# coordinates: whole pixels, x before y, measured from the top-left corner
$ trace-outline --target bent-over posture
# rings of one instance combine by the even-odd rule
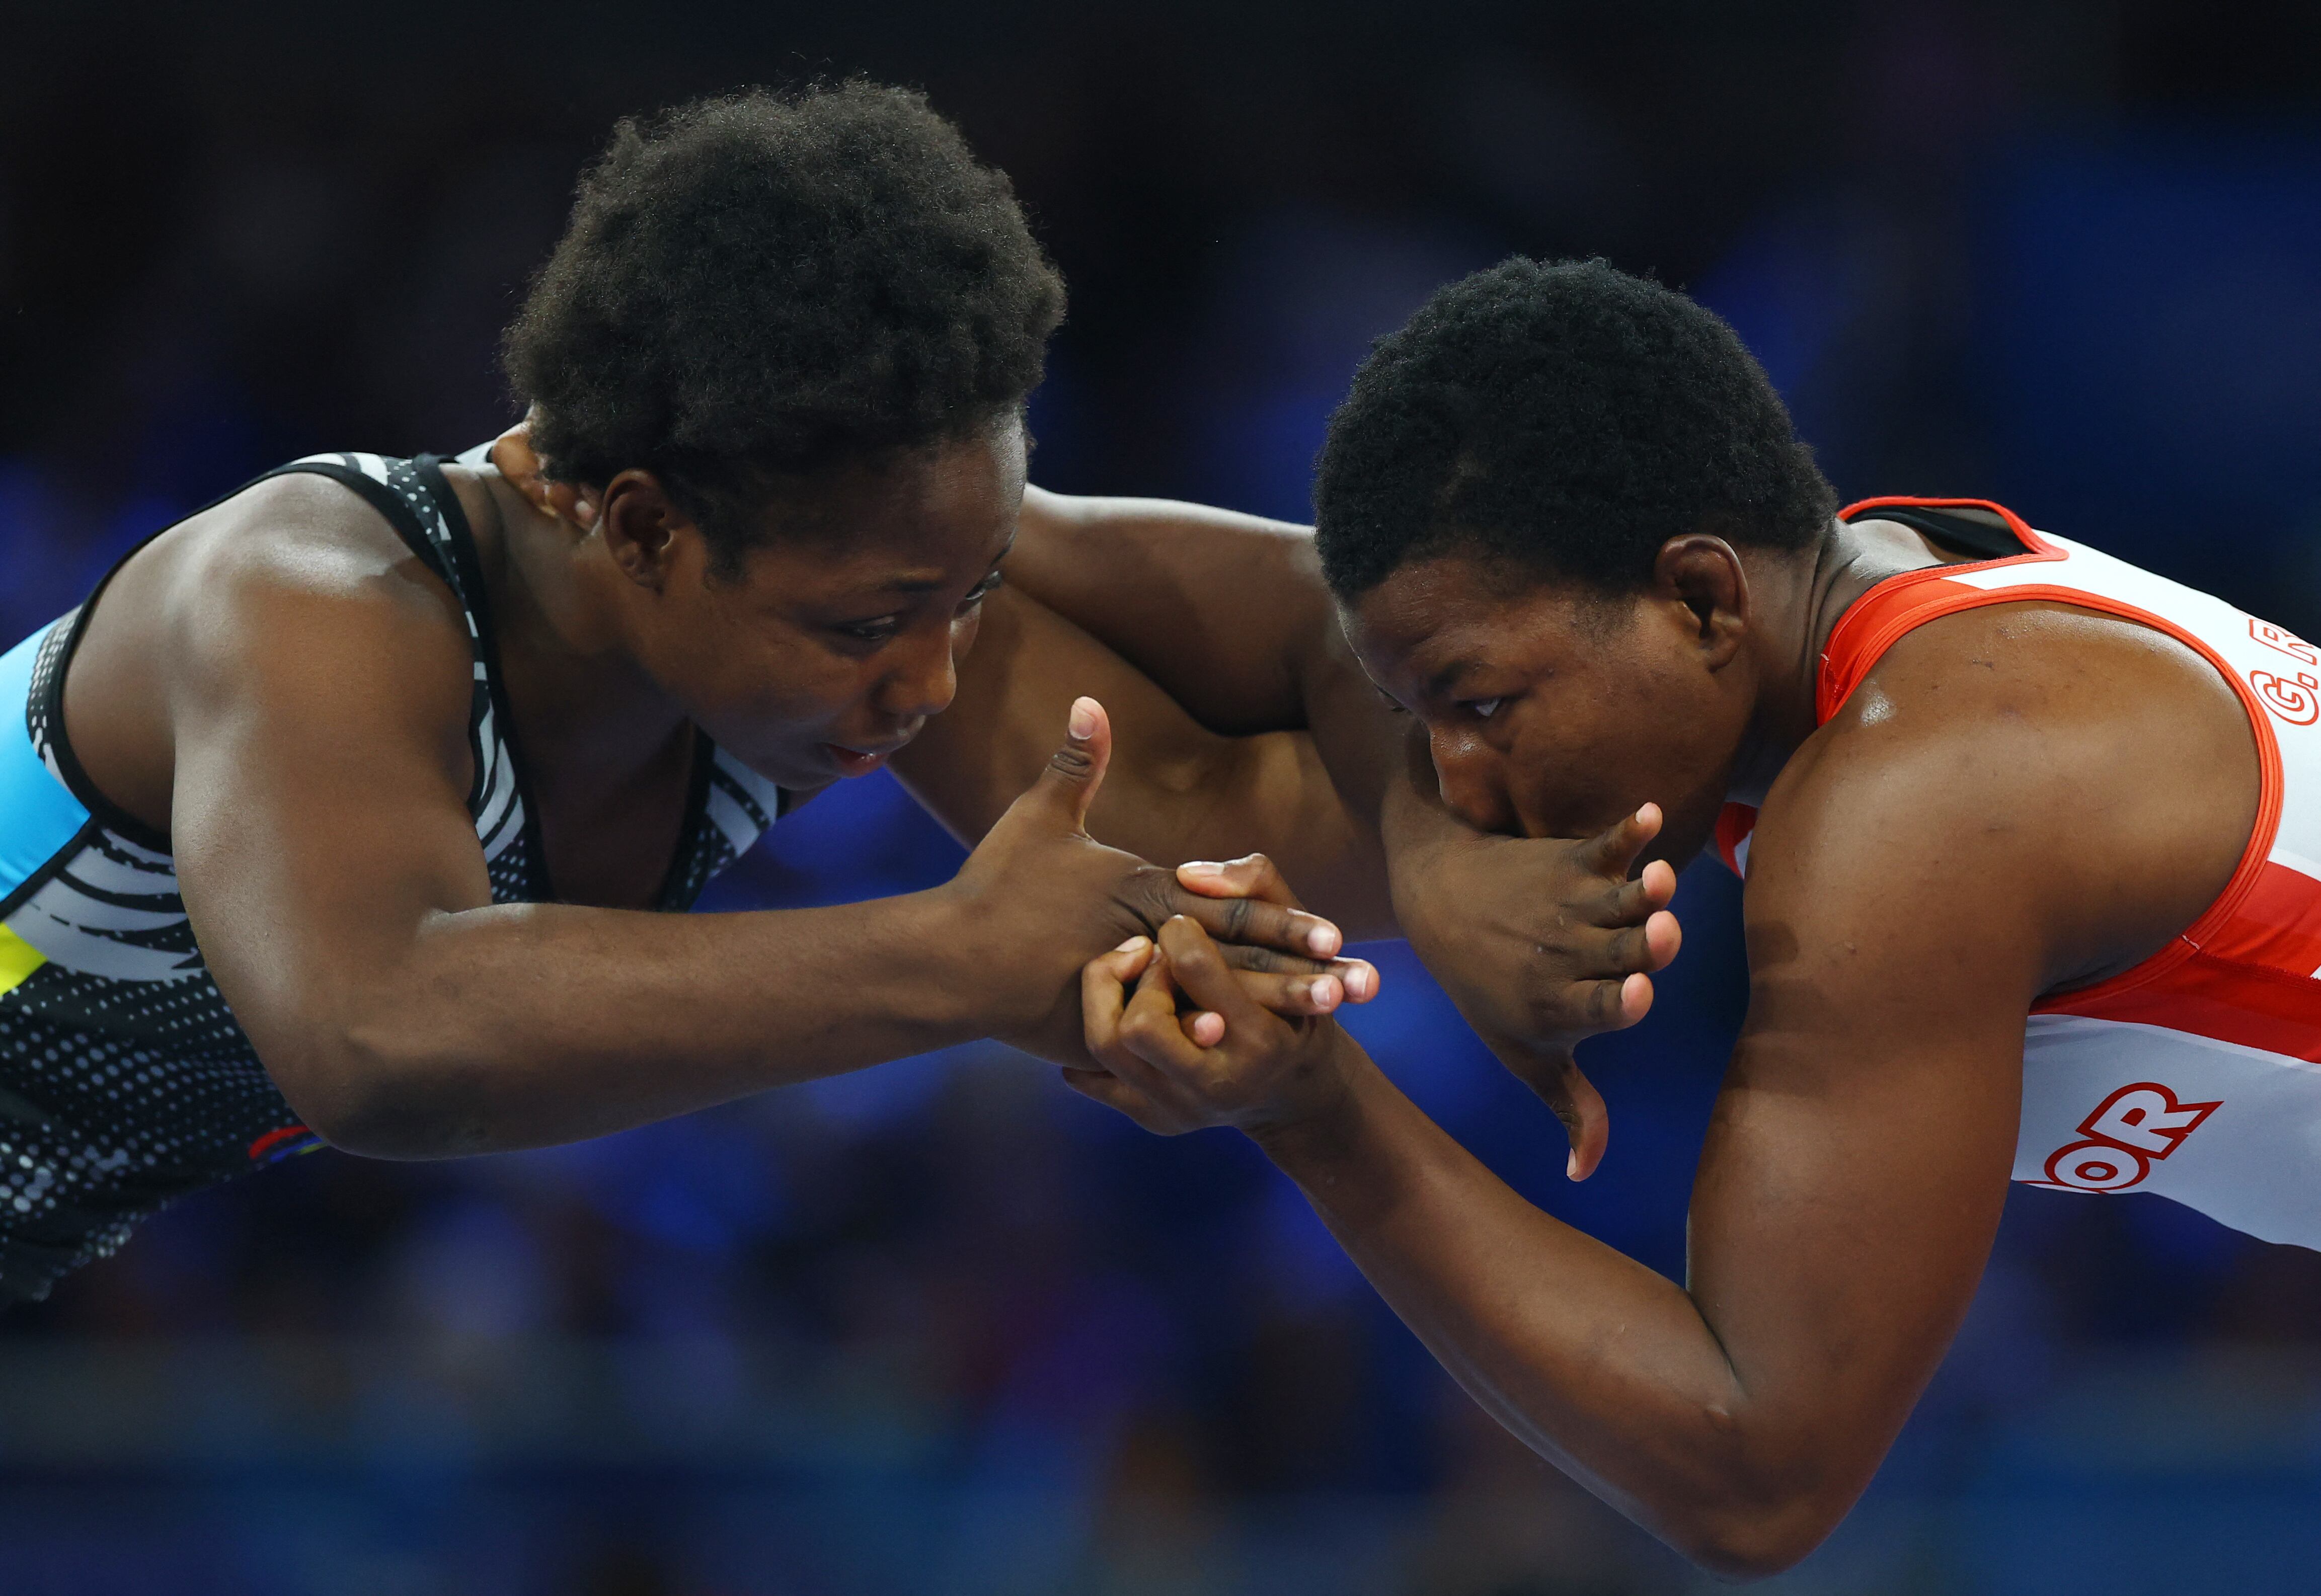
[[[1701,1563],[1739,1575],[1779,1570],[1818,1545],[1861,1492],[1950,1343],[1982,1271],[2010,1178],[2080,1192],[2156,1192],[2263,1238],[2320,1247],[2321,970],[2321,653],[2285,630],[1974,499],[1875,499],[1842,512],[1761,371],[1723,322],[1680,296],[1604,267],[1512,261],[1447,288],[1371,355],[1332,425],[1317,491],[1320,558],[1355,654],[1423,738],[1442,803],[1477,830],[1596,843],[1528,843],[1566,861],[1567,892],[1534,906],[1527,945],[1545,952],[1619,923],[1642,950],[1564,1011],[1570,1031],[1634,1018],[1676,945],[1669,868],[1711,843],[1744,873],[1751,1007],[1712,1120],[1692,1196],[1687,1279],[1675,1283],[1527,1204],[1428,1121],[1327,1018],[1278,1019],[1252,1002],[1189,920],[1088,968],[1089,1045],[1108,1071],[1074,1081],[1158,1129],[1240,1125],[1297,1181],[1366,1274],[1474,1397],[1539,1452]],[[1601,1105],[1582,1089],[1571,1105],[1579,1173],[1602,1149]],[[1179,1004],[1224,1016],[1222,1042],[1204,1047],[1176,1017]]]
[[[1275,1002],[1306,1012],[1375,989],[1331,923],[1285,907],[1201,897],[1084,827],[1164,862],[1270,845],[1361,917],[1372,853],[1301,735],[1206,733],[1143,678],[1049,612],[996,593],[1009,549],[1112,513],[1045,494],[1025,512],[1024,410],[1063,298],[1008,189],[916,95],[860,85],[795,95],[739,95],[619,131],[508,337],[507,365],[530,420],[456,460],[345,452],[296,461],[146,541],[82,603],[0,661],[0,1301],[38,1297],[167,1200],[323,1140],[382,1157],[441,1156],[589,1137],[801,1079],[986,1035],[1079,1058],[1079,967],[1179,908],[1238,936]],[[913,789],[977,848],[954,881],[904,898],[788,912],[679,916],[706,880],[813,792],[899,757]],[[961,691],[951,735],[907,749]],[[1218,513],[1143,506],[1138,526]],[[988,612],[995,636],[978,667],[969,654]]]

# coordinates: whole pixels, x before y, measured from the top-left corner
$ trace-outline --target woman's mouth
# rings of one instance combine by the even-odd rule
[[[868,775],[884,766],[889,757],[905,744],[898,742],[886,745],[874,750],[867,751],[842,745],[824,743],[819,746],[842,778],[851,778]]]

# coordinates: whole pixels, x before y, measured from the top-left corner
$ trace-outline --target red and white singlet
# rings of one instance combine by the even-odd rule
[[[2223,893],[2167,948],[2116,978],[2037,1002],[2026,1021],[2021,1127],[2014,1179],[2079,1192],[2157,1192],[2260,1238],[2321,1248],[2321,649],[2224,603],[2073,542],[2033,530],[2011,512],[1985,501],[1883,498],[1848,506],[1846,521],[1916,510],[2001,519],[2027,553],[1902,574],[1874,585],[1840,619],[1818,668],[1817,720],[1825,723],[1879,660],[1908,630],[1939,617],[1992,603],[2047,601],[2119,616],[2161,630],[2205,657],[2238,694],[2250,718],[2262,766],[2262,793],[2255,825],[2238,867]],[[1716,839],[1727,865],[1744,875],[1755,810],[1734,803],[1722,815]]]

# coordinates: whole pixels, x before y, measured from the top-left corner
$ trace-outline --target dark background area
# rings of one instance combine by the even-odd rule
[[[131,540],[274,463],[315,449],[457,449],[511,420],[493,343],[613,118],[726,86],[856,73],[920,85],[1017,184],[1074,296],[1034,416],[1037,479],[1063,490],[1178,494],[1302,519],[1321,423],[1366,345],[1441,283],[1509,253],[1598,254],[1692,291],[1731,318],[1769,367],[1843,491],[1996,496],[2042,525],[2199,585],[2310,636],[2321,621],[2321,8],[2300,4],[1337,5],[403,7],[391,12],[18,3],[0,22],[0,642],[68,608]],[[1294,1192],[1234,1137],[1150,1139],[1003,1050],[970,1047],[565,1150],[422,1167],[317,1155],[187,1203],[0,1331],[0,1587],[13,1592],[1290,1592],[1575,1596],[1693,1589],[1683,1568],[1481,1420],[1350,1270]],[[1840,1592],[2307,1590],[2321,1537],[2321,1256],[2245,1240],[2158,1199],[2017,1191],[1990,1274],[1959,1346],[1856,1518],[1779,1590]],[[1734,885],[1712,865],[1686,875],[1687,950],[1650,1022],[1591,1051],[1615,1122],[1604,1173],[1570,1187],[1555,1122],[1494,1066],[1399,948],[1381,949],[1389,991],[1355,1026],[1421,1102],[1528,1195],[1661,1270],[1681,1271],[1685,1191],[1742,993]],[[817,803],[733,873],[715,908],[857,898],[941,879],[959,856],[883,777]]]

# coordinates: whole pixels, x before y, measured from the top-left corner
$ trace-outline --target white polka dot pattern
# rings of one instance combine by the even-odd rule
[[[0,924],[43,959],[0,999],[0,1300],[43,1298],[58,1275],[117,1248],[137,1223],[171,1199],[317,1145],[275,1087],[205,966],[180,901],[167,845],[88,789],[59,734],[62,677],[77,628],[58,625],[36,662],[23,724],[42,760],[96,819],[0,909]],[[332,476],[369,500],[460,601],[475,650],[476,688],[469,730],[477,775],[469,800],[496,902],[539,901],[550,896],[494,667],[487,602],[465,518],[433,460],[342,454],[308,458],[281,470]],[[757,841],[779,809],[778,789],[702,738],[693,802],[659,907],[688,908],[710,877]]]

